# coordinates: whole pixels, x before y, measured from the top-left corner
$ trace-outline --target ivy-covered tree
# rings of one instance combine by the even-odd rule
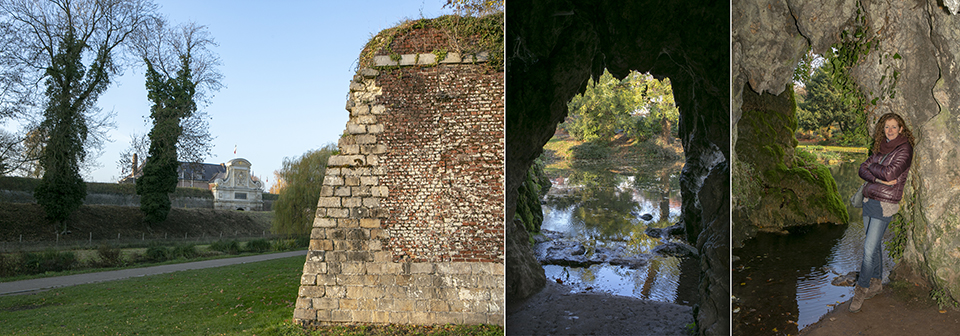
[[[142,177],[137,180],[136,190],[141,197],[141,209],[148,223],[164,222],[171,207],[168,195],[177,189],[177,169],[181,161],[192,162],[201,162],[210,149],[210,138],[206,122],[198,109],[198,101],[205,102],[205,92],[218,90],[222,85],[220,81],[222,77],[214,66],[219,65],[219,59],[208,47],[215,44],[203,26],[191,23],[170,28],[162,18],[155,18],[143,35],[139,37],[136,46],[146,65],[146,84],[149,100],[153,103],[150,116],[153,123],[151,130],[148,134],[149,147]]]
[[[277,183],[285,186],[280,190],[278,199],[274,202],[273,207],[275,213],[272,231],[277,234],[294,235],[304,235],[309,234],[316,214],[317,205],[321,192],[327,162],[330,156],[337,154],[337,146],[330,144],[316,150],[312,150],[295,159],[287,158],[283,159],[283,166],[277,174],[278,178]]]
[[[141,196],[141,209],[148,223],[157,223],[165,220],[171,208],[169,194],[175,192],[178,179],[176,170],[179,165],[177,158],[177,142],[182,132],[181,120],[190,116],[197,109],[194,101],[195,85],[192,80],[188,59],[183,59],[181,69],[175,78],[163,78],[154,68],[151,62],[147,61],[146,85],[149,99],[153,104],[150,117],[153,121],[153,127],[148,135],[150,139],[149,156],[144,166],[143,175],[136,183],[136,193]]]
[[[21,83],[36,83],[35,88],[29,85],[16,87],[23,90],[15,95],[13,106],[26,109],[36,106],[42,109],[42,120],[39,124],[39,134],[43,135],[44,144],[38,160],[43,171],[43,177],[34,192],[34,197],[44,209],[48,219],[55,222],[58,230],[66,231],[65,219],[81,205],[86,193],[86,186],[80,174],[81,163],[86,159],[90,142],[97,139],[95,114],[98,110],[95,105],[98,98],[108,87],[110,78],[121,69],[114,61],[116,53],[132,33],[140,29],[146,17],[152,14],[155,6],[144,0],[104,0],[82,1],[57,0],[47,1],[8,0],[0,2],[0,13],[5,41],[3,60],[4,66],[19,71],[18,75],[28,79]],[[43,87],[42,104],[32,104],[34,92],[39,92],[40,82]]]

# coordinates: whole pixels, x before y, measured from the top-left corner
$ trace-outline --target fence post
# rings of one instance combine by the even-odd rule
[[[92,232],[89,232],[88,244],[92,245]]]

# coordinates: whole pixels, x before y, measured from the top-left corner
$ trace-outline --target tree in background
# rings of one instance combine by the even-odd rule
[[[17,86],[24,91],[4,103],[15,101],[30,101],[31,95],[39,91],[40,82],[44,84],[42,104],[34,104],[42,109],[42,120],[39,124],[40,131],[45,137],[44,148],[38,160],[43,169],[43,176],[33,196],[44,209],[48,219],[57,223],[58,230],[66,230],[65,221],[72,212],[81,205],[86,193],[86,186],[80,175],[81,164],[87,157],[89,144],[96,139],[96,133],[91,133],[91,125],[97,123],[95,102],[109,85],[110,77],[118,73],[120,68],[114,60],[119,49],[132,33],[141,28],[145,20],[156,7],[149,2],[137,0],[48,1],[10,0],[0,2],[5,38],[4,55],[0,58],[5,64],[21,71],[20,75],[28,79],[24,83],[36,83],[36,90],[28,86]],[[14,103],[17,108],[29,108],[31,103]]]
[[[279,198],[274,202],[273,207],[275,214],[272,231],[277,234],[294,235],[309,235],[316,213],[317,203],[320,196],[327,162],[330,156],[338,153],[336,145],[329,144],[317,150],[312,150],[295,159],[285,158],[281,169],[278,175],[277,184],[286,185],[279,191]]]
[[[821,67],[813,69],[808,81],[804,83],[806,93],[802,98],[798,98],[797,107],[798,126],[802,130],[815,131],[825,140],[830,143],[834,142],[845,145],[855,145],[860,143],[862,136],[860,130],[864,128],[863,119],[856,103],[847,97],[848,94],[836,86],[827,67]],[[833,139],[834,130],[839,130],[839,140]]]
[[[146,83],[149,100],[153,103],[150,116],[154,124],[148,135],[149,141],[148,155],[143,170],[143,176],[137,180],[136,187],[137,194],[141,195],[141,209],[148,223],[157,223],[165,220],[171,207],[169,195],[176,190],[179,161],[178,147],[183,147],[195,162],[200,162],[210,151],[210,137],[205,119],[196,119],[198,87],[203,87],[209,90],[218,90],[221,86],[220,75],[212,66],[219,64],[219,58],[207,47],[215,44],[203,26],[189,24],[168,29],[164,20],[156,17],[139,41],[138,49],[146,65]],[[194,68],[200,72],[200,76],[194,77]]]

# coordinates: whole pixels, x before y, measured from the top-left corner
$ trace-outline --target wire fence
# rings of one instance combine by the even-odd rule
[[[204,233],[191,235],[190,234],[176,235],[164,233],[160,234],[149,234],[145,233],[124,235],[118,232],[116,236],[104,237],[94,237],[94,233],[88,233],[84,239],[83,234],[56,235],[56,239],[48,240],[24,240],[21,234],[19,240],[0,242],[0,253],[19,252],[33,252],[51,249],[60,250],[83,249],[95,249],[103,244],[116,247],[147,247],[151,245],[204,245],[223,240],[248,241],[260,239],[274,240],[281,239],[293,239],[297,237],[273,234],[268,231],[263,231],[259,236],[248,232],[241,233],[237,232],[221,232],[217,234]]]

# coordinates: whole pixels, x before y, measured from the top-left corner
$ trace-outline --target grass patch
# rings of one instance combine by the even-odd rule
[[[0,298],[0,334],[33,335],[72,334],[161,334],[165,335],[258,334],[268,330],[278,331],[277,326],[286,323],[292,316],[304,259],[300,256],[268,261],[200,270],[195,270],[95,284],[68,287],[30,295],[6,296]]]

